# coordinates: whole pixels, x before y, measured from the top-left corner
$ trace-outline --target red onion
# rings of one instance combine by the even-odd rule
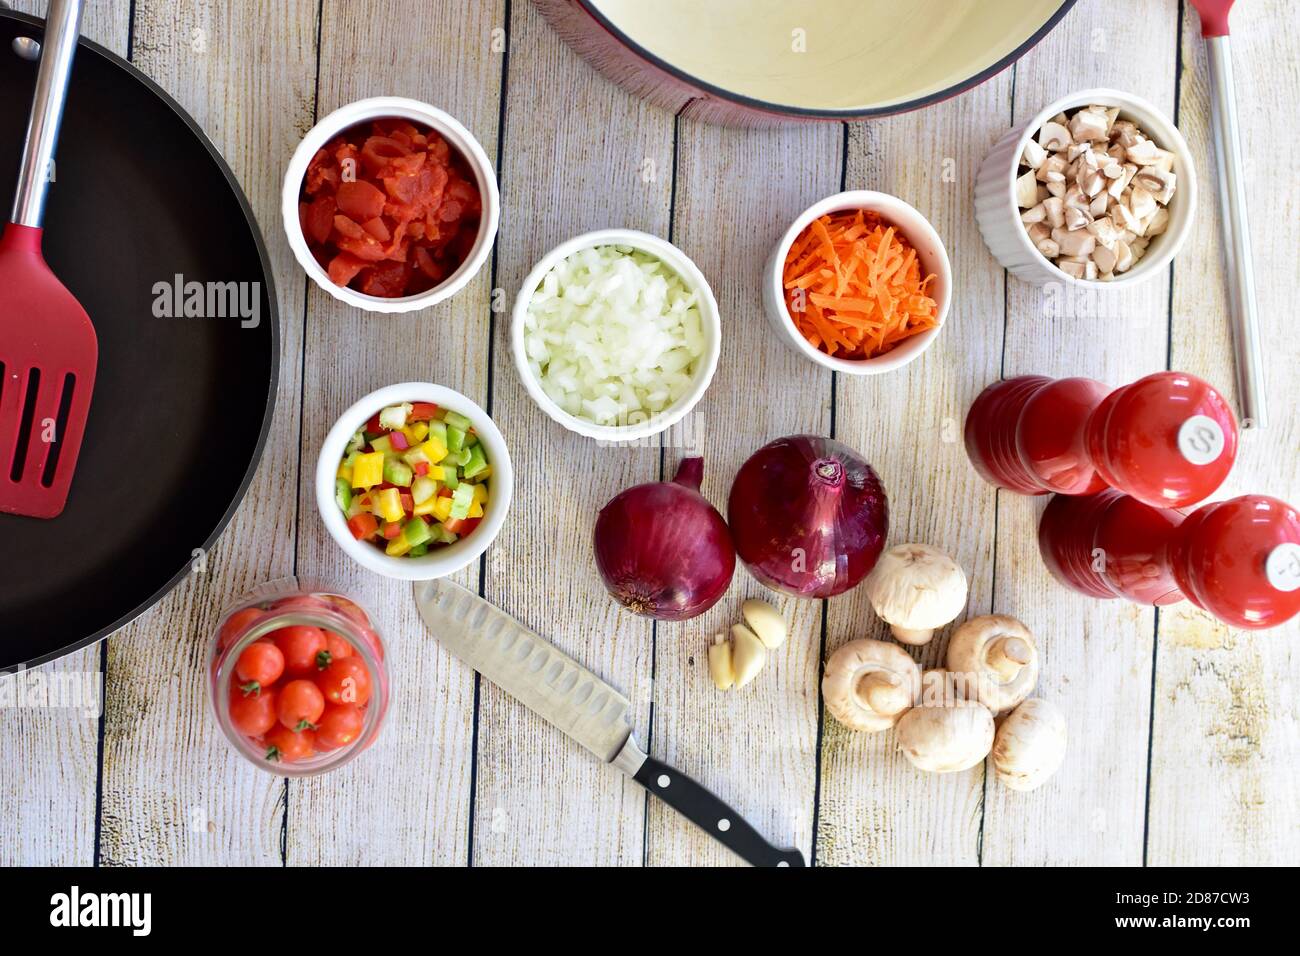
[[[621,492],[602,509],[594,526],[594,548],[597,565],[609,593],[632,612],[661,620],[678,621],[695,617],[714,605],[726,591],[734,574],[735,552],[722,515],[699,493],[703,460],[697,457],[683,460],[672,482],[645,483]]]
[[[851,448],[833,439],[807,435],[779,438],[755,452],[740,468],[730,491],[728,518],[737,552],[755,578],[768,587],[800,597],[823,598],[839,594],[858,584],[873,568],[883,548],[888,528],[888,509],[885,489],[873,469]]]

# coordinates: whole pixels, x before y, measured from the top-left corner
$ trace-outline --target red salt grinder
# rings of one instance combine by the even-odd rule
[[[1292,506],[1270,496],[1250,495],[1204,505],[1187,515],[1172,509],[1155,508],[1110,488],[1093,496],[1056,496],[1048,503],[1039,526],[1039,547],[1047,567],[1058,580],[1074,590],[1098,598],[1123,597],[1141,604],[1164,605],[1186,599],[1231,626],[1254,629],[1276,627],[1300,613],[1300,516]]]
[[[1218,391],[1198,377],[1178,372],[1159,372],[1112,391],[1100,382],[1085,378],[1017,377],[991,385],[978,396],[967,414],[964,432],[966,448],[975,470],[990,483],[1021,494],[1091,495],[1111,486],[1155,507],[1179,508],[1199,503],[1215,491],[1229,474],[1238,449],[1238,426],[1230,408]]]

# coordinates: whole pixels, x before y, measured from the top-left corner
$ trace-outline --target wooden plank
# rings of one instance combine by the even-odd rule
[[[102,706],[101,647],[95,645],[37,669],[23,679],[78,688],[94,697],[95,705],[91,714],[75,707],[0,707],[0,765],[8,769],[0,778],[0,804],[7,811],[0,818],[0,865],[91,865],[95,851],[95,812],[99,755],[99,712]],[[125,54],[130,24],[129,0],[100,0],[87,6],[82,23],[82,35],[118,53]],[[18,0],[9,4],[16,11],[44,17],[46,3],[41,0]]]
[[[982,859],[983,864],[1139,864],[1142,856],[1154,611],[1126,603],[1097,601],[1071,593],[1049,576],[1038,554],[1035,525],[1046,500],[998,493],[995,610],[1021,618],[1038,636],[1043,671],[1035,694],[1058,704],[1067,716],[1070,742],[1064,766],[1046,787],[1028,794],[1011,792],[990,780],[986,788]],[[1003,374],[1085,375],[1118,386],[1165,367],[1169,284],[1166,273],[1132,289],[1076,296],[1061,288],[1038,289],[1009,278]],[[1173,0],[1145,5],[1139,18],[1123,0],[1096,0],[1076,5],[1058,27],[1016,66],[1014,122],[1022,122],[1056,97],[1097,84],[1098,76],[1115,88],[1137,92],[1172,117],[1174,109],[1177,3]]]
[[[329,539],[317,514],[310,479],[325,432],[341,412],[369,391],[399,381],[432,381],[458,390],[481,404],[487,401],[490,288],[487,266],[462,292],[436,307],[404,315],[381,315],[347,307],[316,287],[310,288],[306,348],[302,469],[298,558],[300,576],[337,581],[369,608],[387,644],[392,696],[386,732],[366,755],[330,776],[291,783],[286,840],[289,864],[462,864],[467,859],[474,695],[473,673],[436,644],[424,628],[413,603],[410,583],[385,579],[361,569]],[[502,59],[492,48],[492,30],[503,27],[503,4],[461,0],[437,5],[411,0],[362,5],[335,0],[322,6],[319,117],[348,102],[374,95],[404,95],[439,106],[460,120],[494,157],[496,149]],[[455,579],[477,590],[480,570],[474,563]],[[356,826],[338,827],[338,820],[358,821]]]
[[[1283,865],[1300,855],[1300,713],[1297,707],[1300,665],[1300,620],[1263,632],[1234,631],[1185,603],[1160,611],[1150,792],[1148,862],[1154,865]],[[1293,66],[1299,52],[1296,32],[1275,29],[1293,10],[1280,0],[1238,5],[1232,13],[1232,44],[1258,293],[1270,423],[1266,430],[1244,432],[1238,464],[1217,498],[1261,492],[1295,503],[1300,501],[1300,386],[1293,372],[1300,366],[1300,347],[1290,329],[1291,295],[1300,277],[1293,251],[1300,242],[1300,194],[1286,134],[1276,119],[1293,111],[1300,80]],[[1204,377],[1232,395],[1235,388],[1211,129],[1207,67],[1196,12],[1188,5],[1182,26],[1183,64],[1178,123],[1190,145],[1202,185],[1195,231],[1176,262],[1173,282],[1172,366]]]
[[[993,567],[994,496],[968,465],[960,431],[964,412],[979,391],[998,376],[1002,339],[1003,272],[982,244],[973,216],[973,184],[980,160],[1009,123],[1011,76],[1008,72],[964,95],[924,111],[851,127],[846,186],[887,192],[910,202],[933,222],[949,252],[954,280],[953,304],[943,332],[922,359],[882,377],[839,376],[836,389],[836,435],[871,461],[890,492],[890,545],[918,540],[950,552],[967,572],[970,588],[967,616],[990,610]],[[933,777],[915,770],[898,751],[893,733],[867,734],[848,731],[828,713],[824,716],[817,860],[819,864],[872,865],[970,864],[976,862],[983,787],[982,771]],[[860,587],[828,603],[827,656],[846,640],[867,637],[892,641]],[[941,666],[947,630],[915,654],[922,667]],[[906,162],[908,156],[927,156],[926,162]]]
[[[591,559],[591,529],[600,507],[619,490],[657,476],[658,450],[645,445],[601,447],[551,421],[527,395],[515,370],[509,344],[509,310],[523,280],[538,259],[561,241],[596,228],[627,227],[667,235],[672,171],[672,117],[637,100],[596,74],[561,41],[530,3],[513,2],[504,138],[502,231],[498,249],[498,284],[504,291],[506,310],[496,321],[493,413],[510,444],[516,473],[514,510],[486,562],[485,595],[630,694],[637,727],[646,727],[650,699],[651,633],[649,622],[621,610],[605,593]],[[486,681],[480,697],[473,862],[478,865],[639,863],[642,855],[644,798],[640,788],[597,760]]]
[[[771,248],[795,216],[817,199],[837,191],[841,179],[842,123],[765,131],[740,131],[708,126],[683,116],[678,126],[678,166],[674,240],[695,262],[712,285],[722,316],[722,353],[715,379],[696,410],[667,437],[665,477],[670,478],[681,456],[701,452],[705,458],[703,492],[724,514],[731,481],[744,460],[766,442],[788,434],[829,432],[831,374],[802,358],[779,340],[763,316],[760,296],[762,268]],[[731,590],[714,608],[692,621],[657,626],[652,752],[716,792],[778,846],[798,846],[807,857],[811,851],[817,732],[816,685],[822,612],[821,602],[776,598],[739,566]],[[739,691],[719,693],[708,678],[706,649],[710,637],[738,621],[741,601],[758,595],[774,602],[788,619],[791,635],[754,683]],[[659,865],[735,864],[735,857],[660,801],[650,800],[646,860]]]
[[[110,639],[102,785],[101,858],[105,864],[280,864],[284,784],[232,753],[208,711],[205,669],[207,642],[223,607],[249,587],[292,572],[294,499],[283,492],[297,482],[303,281],[279,226],[279,177],[312,112],[316,30],[314,1],[177,4],[160,0],[136,0],[134,61],[187,109],[229,161],[259,219],[275,271],[282,332],[279,393],[266,454],[241,510],[207,559],[205,573],[193,575],[155,609]]]

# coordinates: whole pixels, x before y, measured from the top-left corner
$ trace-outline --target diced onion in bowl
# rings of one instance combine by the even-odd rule
[[[705,355],[706,343],[695,295],[673,269],[654,256],[627,246],[610,245],[582,249],[561,260],[545,275],[531,297],[524,320],[524,350],[532,373],[549,398],[570,415],[601,425],[616,426],[646,422],[665,410],[690,390],[698,362]]]

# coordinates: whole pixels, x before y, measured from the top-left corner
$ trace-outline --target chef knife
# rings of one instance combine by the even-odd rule
[[[607,763],[618,768],[748,862],[760,866],[806,866],[798,849],[774,847],[723,801],[694,780],[643,752],[633,740],[629,700],[612,686],[503,611],[459,585],[445,580],[415,582],[414,593],[420,614],[434,636],[456,656]]]

